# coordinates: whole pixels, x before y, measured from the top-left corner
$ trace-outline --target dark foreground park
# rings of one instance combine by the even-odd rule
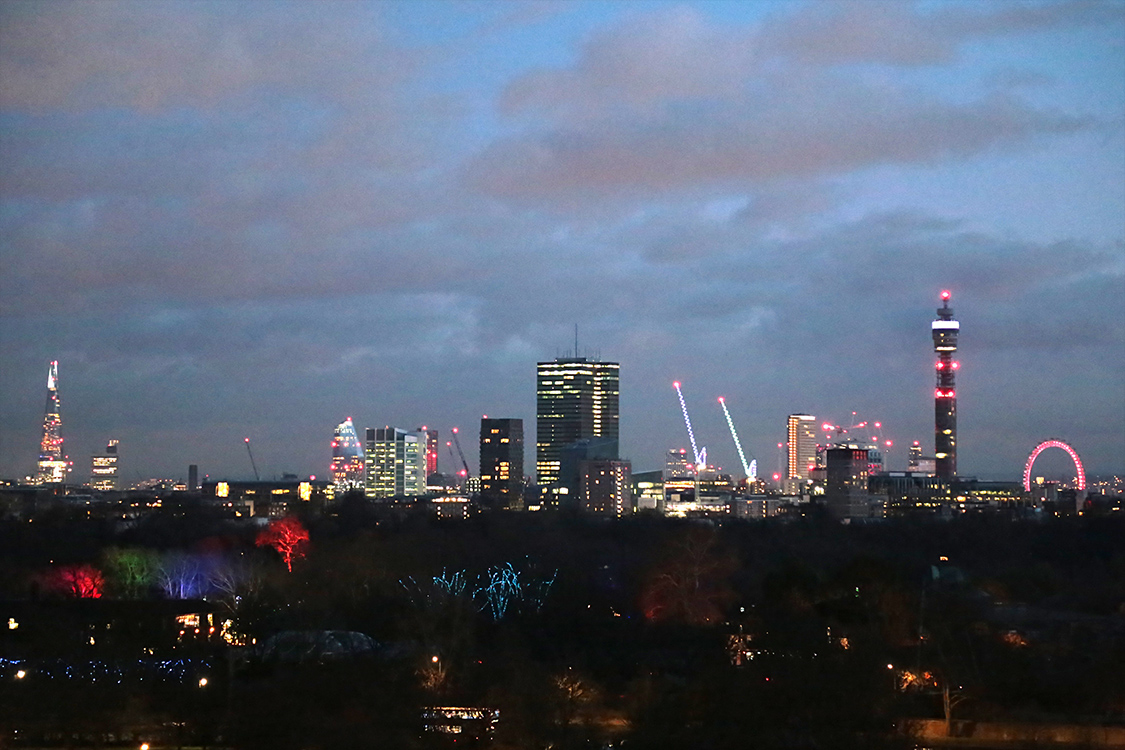
[[[229,519],[202,504],[180,503],[125,519],[58,510],[0,524],[0,747],[433,748],[911,748],[921,743],[911,732],[970,734],[974,725],[1060,725],[1110,731],[1125,726],[1125,520],[1116,517],[1019,520],[991,517],[847,526],[816,517],[774,522],[694,522],[642,516],[610,523],[559,513],[491,513],[451,522],[376,507],[356,497],[327,512],[268,522]]]

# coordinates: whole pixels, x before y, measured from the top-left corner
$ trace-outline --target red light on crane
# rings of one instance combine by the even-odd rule
[[[681,385],[680,381],[674,381],[673,383],[673,387],[675,388],[679,388],[682,386]]]
[[[950,299],[951,295],[950,291],[948,290],[943,290],[941,294],[941,298],[942,300],[946,300]]]

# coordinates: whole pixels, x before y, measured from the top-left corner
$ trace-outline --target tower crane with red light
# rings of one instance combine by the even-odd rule
[[[454,444],[461,463],[463,467],[462,472],[459,474],[466,479],[469,477],[469,468],[464,454],[458,438],[459,428],[453,427],[451,430]]]
[[[256,481],[260,481],[260,476],[258,471],[256,465],[251,448],[249,436],[244,439],[244,441],[246,446],[255,476]]]
[[[838,424],[833,424],[826,422],[822,425],[822,429],[825,433],[835,433],[835,440],[842,440],[853,431],[869,435],[868,443],[877,447],[888,457],[894,441],[884,437],[881,422],[866,420],[855,422],[858,418],[857,412],[853,411],[850,418],[854,423],[849,426]],[[830,434],[826,434],[826,440],[830,439]]]

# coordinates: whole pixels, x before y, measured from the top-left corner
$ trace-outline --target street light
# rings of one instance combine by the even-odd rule
[[[201,688],[205,687],[208,683],[208,679],[205,677],[201,677],[198,682],[198,686]]]
[[[16,672],[16,678],[19,679],[23,679],[26,675],[26,671],[22,669],[21,669]]]

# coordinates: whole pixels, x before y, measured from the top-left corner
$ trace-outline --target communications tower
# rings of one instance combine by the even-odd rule
[[[61,425],[60,402],[58,390],[58,362],[54,361],[49,364],[47,383],[47,395],[36,481],[37,484],[61,483],[65,481],[67,464],[63,452],[63,439],[61,435]]]
[[[956,401],[955,374],[960,364],[953,359],[956,349],[960,323],[953,318],[953,310],[949,307],[950,291],[941,292],[942,306],[937,309],[937,319],[932,322],[932,335],[934,350],[938,357],[936,364],[935,417],[935,470],[938,477],[944,479],[953,479],[957,476]]]

